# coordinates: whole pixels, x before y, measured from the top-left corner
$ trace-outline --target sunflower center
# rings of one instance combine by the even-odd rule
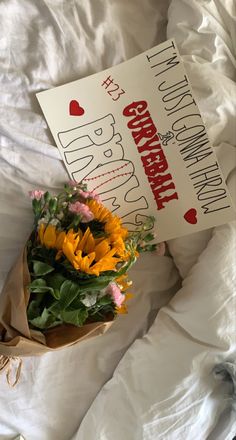
[[[105,223],[99,221],[95,219],[89,222],[89,227],[94,237],[94,238],[98,238],[106,236],[106,234],[104,230],[105,224]],[[85,223],[80,223],[79,227],[83,233],[84,234],[87,228],[87,224]]]

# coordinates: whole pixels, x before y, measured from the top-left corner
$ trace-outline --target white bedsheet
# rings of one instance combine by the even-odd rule
[[[216,228],[213,232],[207,231],[170,241],[169,248],[184,280],[182,287],[166,307],[162,308],[150,330],[141,340],[137,340],[127,352],[116,369],[112,379],[107,383],[98,395],[83,421],[74,440],[118,440],[122,438],[129,440],[168,440],[185,439],[232,440],[236,432],[235,396],[236,368],[236,222]],[[236,6],[232,1],[202,1],[172,0],[168,15],[168,37],[175,37],[195,92],[202,113],[235,203],[236,177],[235,117],[236,113],[236,63],[235,30]],[[220,365],[225,366],[227,361],[232,367],[232,376],[228,376],[228,381],[217,381],[213,369]]]
[[[235,229],[233,225],[217,228],[211,240],[212,231],[205,231],[194,236],[173,240],[168,245],[173,257],[146,256],[133,271],[135,297],[131,302],[128,316],[119,318],[108,333],[101,337],[61,351],[38,358],[25,358],[20,385],[13,389],[8,388],[4,376],[0,376],[0,440],[12,438],[20,432],[29,440],[69,440],[73,435],[80,440],[151,439],[205,439],[214,427],[221,412],[229,404],[224,399],[225,388],[216,383],[211,371],[215,362],[223,362],[230,354],[235,361],[234,320],[235,271],[234,267]],[[0,125],[0,286],[31,229],[32,218],[30,202],[26,197],[28,190],[35,188],[57,190],[68,177],[35,98],[36,92],[88,75],[129,58],[165,40],[168,0],[39,0],[1,0],[0,59],[1,64]],[[232,194],[235,201],[235,118],[236,114],[235,59],[235,8],[232,0],[172,0],[168,16],[168,37],[174,37],[182,54],[200,107]],[[130,347],[111,379],[95,400],[97,393],[111,377],[117,365],[128,348],[137,337],[141,338],[153,322],[158,308],[166,303],[178,289],[179,276],[175,264],[186,283],[171,305],[161,311],[147,335]],[[187,437],[189,420],[194,418],[192,437]],[[217,273],[217,286],[208,266]],[[219,440],[232,440],[232,426],[227,437]],[[79,430],[80,422],[92,404]],[[175,408],[178,416],[172,414]]]
[[[120,1],[83,1],[5,0],[0,2],[0,59],[1,63],[0,124],[0,283],[1,287],[10,267],[24,243],[32,227],[32,212],[27,194],[30,189],[37,188],[57,191],[68,178],[58,151],[55,147],[35,96],[38,91],[67,82],[103,69],[135,55],[165,39],[166,6],[162,2],[158,8],[152,1],[131,1],[124,3]],[[69,440],[77,430],[84,415],[102,386],[112,375],[115,368],[130,344],[145,333],[155,317],[158,308],[167,302],[176,290],[179,277],[171,257],[157,257],[151,258],[146,255],[133,271],[135,297],[130,302],[129,315],[120,317],[106,335],[58,352],[41,357],[24,359],[20,383],[15,389],[9,389],[4,375],[0,376],[0,440],[13,438],[21,432],[27,440]],[[142,37],[136,37],[139,28],[143,29]]]
[[[167,306],[161,309],[149,332],[142,339],[136,340],[121,361],[112,378],[104,387],[92,405],[79,430],[76,440],[119,440],[123,437],[127,440],[146,440],[207,439],[215,426],[221,413],[232,405],[232,392],[227,384],[216,381],[213,372],[215,366],[227,360],[236,364],[236,334],[235,311],[236,303],[235,288],[236,280],[235,265],[236,245],[236,223],[217,228],[207,247],[184,281],[183,286]],[[231,440],[236,431],[236,416],[224,432],[224,437],[213,437],[214,439]]]

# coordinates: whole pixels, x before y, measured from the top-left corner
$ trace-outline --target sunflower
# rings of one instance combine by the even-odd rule
[[[70,230],[65,237],[62,248],[62,252],[71,263],[76,270],[79,270],[88,274],[99,276],[100,273],[108,270],[116,270],[116,265],[121,259],[114,255],[118,253],[116,247],[111,247],[108,240],[104,239],[97,244],[89,228],[89,226],[81,237],[80,233],[75,233]]]
[[[94,219],[104,224],[104,229],[105,233],[110,237],[111,242],[115,242],[118,238],[126,239],[128,235],[128,231],[126,228],[122,227],[121,220],[119,217],[115,216],[104,206],[100,203],[99,203],[95,200],[88,200],[87,204],[90,210],[93,214],[94,215]]]
[[[58,250],[56,257],[56,261],[64,254],[76,270],[79,270],[88,274],[99,276],[100,272],[111,270],[116,270],[117,263],[121,261],[120,255],[123,251],[123,247],[120,242],[112,243],[109,239],[95,239],[89,227],[88,227],[83,235],[82,231],[75,232],[71,229],[66,233],[63,231],[56,230],[55,226],[41,224],[38,233],[40,243],[47,248],[54,248]]]
[[[49,225],[41,224],[38,231],[39,239],[42,245],[48,248],[54,248],[58,250],[55,260],[59,260],[63,254],[70,262],[76,270],[98,276],[102,272],[110,270],[116,270],[117,263],[121,261],[127,261],[130,257],[130,252],[127,251],[125,241],[128,235],[128,230],[122,226],[121,221],[118,217],[113,215],[105,206],[93,199],[87,200],[87,205],[93,216],[93,220],[97,221],[103,225],[104,233],[104,237],[95,238],[89,227],[83,233],[80,228],[76,233],[72,228],[67,232],[57,230],[55,226],[50,224]]]

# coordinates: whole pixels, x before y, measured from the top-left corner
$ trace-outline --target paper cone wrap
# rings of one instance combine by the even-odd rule
[[[107,331],[112,324],[112,321],[89,323],[79,327],[68,324],[64,324],[47,330],[43,332],[29,328],[27,317],[27,307],[29,302],[30,294],[28,287],[30,283],[30,276],[27,263],[27,252],[25,248],[14,265],[9,273],[1,294],[0,295],[0,354],[8,357],[25,356],[33,356],[60,349],[90,338],[96,336],[101,335]]]

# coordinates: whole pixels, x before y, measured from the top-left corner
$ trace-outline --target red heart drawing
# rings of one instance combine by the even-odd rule
[[[192,224],[196,224],[198,220],[197,219],[197,213],[196,209],[192,208],[190,209],[185,213],[184,218],[188,223]]]
[[[85,110],[80,105],[78,101],[74,100],[71,100],[69,106],[69,111],[70,115],[75,116],[82,116],[84,114]]]

